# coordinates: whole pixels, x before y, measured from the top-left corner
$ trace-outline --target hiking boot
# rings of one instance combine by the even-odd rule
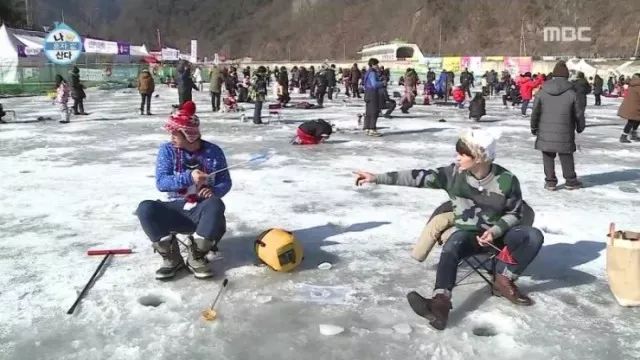
[[[568,190],[575,190],[581,188],[583,185],[580,181],[576,180],[572,181],[569,181],[565,183],[565,188]]]
[[[376,131],[378,130],[370,130],[369,135],[373,137],[380,137],[383,135],[380,133]]]
[[[164,238],[159,241],[152,244],[154,250],[160,254],[163,259],[163,264],[155,273],[155,278],[159,280],[164,280],[173,278],[180,269],[184,267],[184,261],[180,253],[180,250],[177,242],[173,235]]]
[[[619,141],[622,143],[630,143],[632,142],[628,139],[628,135],[626,134],[622,134],[620,137]]]
[[[417,314],[428,320],[431,326],[438,330],[442,330],[446,327],[449,312],[452,307],[451,302],[448,296],[444,294],[437,294],[431,299],[427,299],[423,297],[416,292],[413,291],[407,294],[407,299],[413,311]]]
[[[153,114],[149,111],[147,111],[146,114],[148,116],[152,116]]]
[[[493,287],[493,294],[500,297],[504,297],[510,301],[514,304],[522,306],[528,306],[533,305],[532,299],[525,295],[520,292],[514,281],[505,276],[501,274],[495,276],[495,281]]]
[[[547,182],[546,184],[545,182],[544,189],[547,190],[552,191],[556,191],[557,189],[557,184],[553,183],[551,183]]]
[[[144,115],[144,113],[143,109],[140,109],[140,115]]]
[[[212,247],[213,242],[198,236],[194,236],[189,247],[189,255],[187,261],[187,268],[193,273],[196,278],[201,279],[212,277],[213,273],[209,267],[209,262],[206,257],[207,254]]]
[[[638,131],[632,131],[630,136],[630,140],[635,141],[640,141],[640,137],[638,135]]]

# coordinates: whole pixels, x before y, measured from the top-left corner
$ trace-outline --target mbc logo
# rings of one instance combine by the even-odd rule
[[[590,36],[585,36],[585,34],[591,31],[591,27],[543,27],[543,38],[545,42],[571,42],[575,41],[586,42],[590,42],[591,40]]]

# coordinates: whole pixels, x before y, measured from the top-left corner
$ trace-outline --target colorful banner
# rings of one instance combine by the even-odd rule
[[[510,74],[514,75],[518,75],[527,72],[531,72],[533,63],[531,57],[504,57],[504,67]]]
[[[98,40],[86,38],[84,41],[84,48],[86,53],[99,54],[104,54],[117,55],[119,52],[118,42]]]
[[[472,57],[466,56],[461,58],[461,70],[467,69],[477,75],[478,74],[482,71],[482,58],[480,57]]]
[[[504,60],[504,56],[486,56],[488,57],[484,57],[485,62],[486,61],[490,61],[503,62]]]
[[[444,70],[451,71],[455,73],[456,73],[460,72],[461,58],[459,57],[443,57],[442,60],[442,67]]]
[[[520,73],[531,72],[533,67],[533,62],[531,57],[520,57],[519,60],[519,71]]]

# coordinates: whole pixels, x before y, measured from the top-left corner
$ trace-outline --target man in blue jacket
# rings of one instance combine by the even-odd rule
[[[207,278],[213,275],[208,265],[207,254],[223,236],[226,230],[225,207],[222,199],[229,191],[232,185],[225,157],[221,148],[214,144],[201,139],[199,129],[199,120],[195,113],[195,104],[188,100],[178,112],[170,117],[164,127],[171,135],[171,141],[161,145],[156,162],[156,187],[162,192],[168,193],[169,201],[151,200],[142,201],[139,205],[136,213],[143,229],[152,242],[153,249],[163,257],[163,265],[156,272],[156,279],[170,279],[185,265],[174,233],[192,234],[186,265],[196,278]]]
[[[379,98],[378,93],[380,88],[384,86],[379,74],[379,66],[378,68],[379,61],[375,58],[371,58],[368,62],[369,68],[364,76],[363,82],[365,93],[365,117],[364,126],[365,134],[369,136],[375,136],[377,137],[382,136],[377,130],[377,120],[381,107],[379,103]]]

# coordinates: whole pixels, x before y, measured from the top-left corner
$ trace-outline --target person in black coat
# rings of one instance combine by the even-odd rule
[[[289,88],[289,79],[288,74],[286,69],[283,65],[280,69],[278,78],[277,79],[278,84],[281,88],[281,92],[278,96],[278,100],[282,105],[286,105],[290,101]]]
[[[585,128],[584,107],[578,98],[573,84],[568,81],[569,72],[565,63],[561,61],[555,65],[553,72],[553,79],[546,81],[536,96],[531,117],[531,133],[536,136],[535,149],[542,151],[545,177],[545,189],[555,191],[558,182],[555,172],[555,156],[559,155],[565,182],[565,187],[570,190],[579,188],[582,184],[578,181],[575,169],[573,154],[576,150],[575,133],[582,133]]]
[[[587,81],[583,72],[577,72],[577,78],[572,82],[576,93],[577,98],[579,102],[583,109],[583,113],[586,107],[587,103],[586,96],[591,93],[591,86],[588,81]]]
[[[603,87],[604,85],[603,80],[600,76],[596,74],[593,81],[593,91],[595,99],[595,105],[600,107],[601,103],[601,96],[603,91]]]
[[[392,113],[395,109],[397,105],[397,102],[389,96],[389,95],[386,83],[385,85],[378,89],[379,101],[380,106],[381,110],[386,110],[383,116],[388,119],[392,118]]]
[[[469,107],[469,117],[475,121],[479,121],[482,116],[486,115],[486,107],[485,100],[481,92],[477,92],[474,97],[470,102]]]
[[[316,75],[314,82],[316,86],[315,95],[317,102],[318,106],[321,107],[323,106],[324,97],[327,91],[328,86],[329,82],[329,73],[328,68],[325,63],[321,68]]]
[[[176,80],[179,98],[179,104],[180,108],[186,101],[192,101],[192,90],[199,91],[198,87],[194,84],[191,74],[191,70],[190,65],[187,61],[182,61],[177,65],[177,70],[178,76]]]
[[[470,86],[471,86],[472,76],[470,72],[469,73],[468,68],[464,68],[466,69],[461,73],[460,78],[460,82],[462,86],[464,92],[470,97],[471,97]]]
[[[427,82],[429,82],[431,83],[435,81],[436,77],[436,75],[434,71],[430,68],[428,68],[428,71],[426,76]]]
[[[335,89],[337,83],[336,76],[335,64],[332,64],[327,70],[326,77],[327,75],[327,96],[329,100],[333,100],[333,93]]]
[[[361,97],[359,89],[359,84],[361,77],[362,79],[362,74],[358,68],[356,63],[354,63],[350,71],[350,77],[349,81],[351,88],[353,96],[354,97],[360,98]]]
[[[84,89],[84,85],[80,82],[79,68],[76,66],[74,66],[71,72],[71,96],[74,101],[73,108],[74,115],[88,115],[84,109],[83,101],[86,97]]]
[[[317,87],[316,78],[316,73],[315,68],[312,64],[309,69],[309,78],[310,98],[312,98],[312,99],[316,97],[316,85]]]

